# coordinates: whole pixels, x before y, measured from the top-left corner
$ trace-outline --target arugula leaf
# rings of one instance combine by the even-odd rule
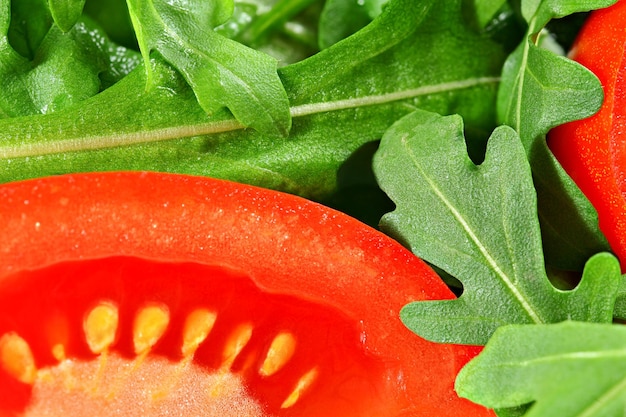
[[[499,10],[506,4],[506,0],[474,0],[474,7],[477,20],[480,27],[485,27],[494,17]]]
[[[532,177],[524,150],[515,131],[506,126],[498,127],[490,138],[484,163],[477,166],[469,159],[463,135],[462,119],[457,116],[443,117],[433,113],[417,111],[395,123],[384,135],[374,161],[374,169],[382,188],[396,204],[396,210],[384,216],[381,223],[382,229],[407,245],[415,254],[457,278],[464,284],[463,294],[456,300],[411,303],[401,311],[404,324],[422,337],[439,342],[484,345],[498,327],[510,323],[550,323],[568,319],[607,322],[611,320],[620,273],[618,261],[610,254],[597,255],[588,262],[580,285],[573,291],[559,291],[550,284],[545,271]]]
[[[623,275],[620,284],[615,305],[614,314],[614,318],[621,320],[626,320],[626,275]]]
[[[18,54],[10,45],[7,33],[9,29],[10,9],[8,0],[0,0],[0,117],[11,117],[41,113],[48,113],[69,107],[98,93],[104,85],[111,85],[127,74],[137,63],[135,54],[110,42],[102,31],[90,21],[83,18],[67,33],[63,33],[56,25],[52,26],[39,45],[32,61]]]
[[[234,12],[230,19],[215,28],[216,32],[224,36],[252,47],[277,59],[279,68],[303,60],[319,51],[317,40],[318,32],[318,22],[321,11],[323,0],[306,0],[294,2],[275,0],[243,0],[235,2]]]
[[[582,193],[560,166],[545,144],[545,136],[551,128],[566,122],[590,116],[598,110],[603,100],[602,88],[596,77],[588,70],[576,63],[536,45],[539,33],[551,19],[563,17],[575,13],[608,6],[616,0],[528,0],[521,3],[522,14],[528,23],[527,35],[524,40],[508,59],[503,68],[501,84],[498,95],[498,121],[513,127],[520,135],[532,167],[539,200],[539,211],[548,262],[563,269],[580,269],[587,258],[596,252],[609,250],[608,244],[599,229],[595,210]]]
[[[252,127],[268,135],[281,137],[287,135],[291,124],[289,105],[286,94],[276,71],[277,65],[276,60],[261,52],[249,48],[238,42],[226,38],[211,30],[227,20],[233,12],[233,0],[199,0],[183,2],[169,2],[165,0],[128,0],[130,14],[144,60],[149,88],[156,88],[149,64],[151,50],[156,50],[183,75],[192,88],[201,106],[207,113],[211,114],[223,107],[227,107],[242,124]]]
[[[566,122],[590,116],[597,111],[602,102],[603,97],[601,85],[595,76],[588,70],[576,63],[539,47],[535,43],[539,33],[551,19],[565,16],[577,12],[608,6],[616,0],[559,1],[549,0],[535,1],[522,1],[522,12],[529,24],[527,37],[511,55],[504,65],[498,103],[498,118],[513,127],[520,135],[527,150],[553,127]]]
[[[524,417],[546,417],[550,416],[570,417],[623,416],[626,405],[625,391],[626,385],[626,327],[618,325],[570,322],[555,324],[534,326],[512,325],[503,327],[496,332],[481,354],[462,369],[456,381],[456,389],[460,396],[491,408],[511,407],[533,402]]]
[[[412,1],[396,0],[387,4],[378,18],[358,32],[304,61],[284,68],[281,74],[292,104],[313,109],[319,106],[307,103],[335,102],[356,99],[364,105],[375,105],[378,100],[405,100],[404,111],[387,121],[393,122],[414,108],[423,108],[443,114],[462,113],[474,141],[470,146],[480,148],[485,134],[494,127],[493,99],[491,95],[499,80],[498,75],[504,59],[504,52],[501,45],[473,31],[464,19],[461,0],[442,2],[421,1],[418,6]],[[450,96],[448,91],[454,91],[454,97]]]
[[[237,37],[241,42],[250,45],[259,45],[272,31],[272,29],[285,23],[303,10],[317,0],[278,0],[271,9],[271,12],[261,14],[248,25]]]
[[[55,22],[63,32],[68,32],[80,18],[82,14],[85,0],[48,0],[51,14]]]
[[[324,8],[320,17],[319,27],[319,44],[321,49],[325,49],[356,32],[371,22],[371,18],[363,3],[359,3],[358,0],[329,0],[325,2]]]
[[[39,49],[40,44],[48,32],[53,22],[46,0],[22,0],[18,1],[4,0],[0,0],[0,20],[9,19],[5,22],[10,25],[7,29],[3,28],[0,31],[0,35],[8,34],[8,41],[18,54],[30,59],[34,57],[35,51]]]
[[[279,140],[251,129],[245,129],[224,109],[209,116],[201,109],[185,81],[156,54],[151,62],[155,89],[145,90],[145,69],[139,68],[115,85],[77,107],[39,117],[16,118],[0,122],[0,182],[65,172],[114,170],[155,170],[213,176],[287,191],[323,201],[333,197],[338,188],[338,171],[358,149],[379,139],[390,125],[419,106],[437,112],[462,114],[474,131],[488,131],[493,127],[497,76],[505,56],[500,45],[468,29],[463,22],[460,1],[438,2],[431,8],[424,2],[417,8],[411,0],[395,0],[388,4],[381,15],[367,28],[306,60],[278,70],[290,96],[293,125],[288,140]]]

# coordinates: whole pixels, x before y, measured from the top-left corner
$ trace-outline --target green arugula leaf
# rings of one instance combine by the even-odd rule
[[[149,89],[156,87],[149,63],[151,51],[156,50],[183,75],[192,88],[201,106],[207,113],[211,114],[226,106],[241,123],[273,136],[287,136],[291,122],[287,97],[277,73],[277,61],[266,54],[249,48],[238,42],[226,38],[211,30],[231,17],[234,5],[232,0],[199,0],[184,2],[169,2],[165,0],[128,0],[130,15],[135,29],[147,72]]]
[[[365,29],[306,60],[278,70],[290,96],[293,125],[288,140],[279,140],[252,129],[245,129],[225,109],[209,116],[201,109],[186,82],[157,55],[151,60],[154,89],[145,90],[145,69],[139,68],[118,83],[79,106],[44,116],[0,120],[0,182],[67,172],[122,169],[167,171],[219,177],[295,193],[317,200],[333,198],[339,187],[338,171],[357,150],[379,139],[390,125],[419,106],[437,112],[462,114],[473,131],[490,131],[495,121],[494,107],[499,71],[505,57],[500,45],[464,26],[460,1],[422,3],[417,8],[412,0],[395,0],[388,4],[381,15]]]
[[[56,26],[52,26],[37,48],[33,60],[23,57],[12,48],[8,41],[10,11],[9,2],[4,0],[0,4],[0,40],[0,67],[0,117],[11,117],[42,113],[48,113],[69,107],[100,92],[103,86],[111,85],[124,76],[137,64],[136,54],[109,41],[101,30],[87,19],[81,19],[68,33],[64,33]]]
[[[319,28],[319,44],[321,49],[325,49],[356,32],[371,22],[372,19],[364,5],[364,3],[357,0],[329,0],[325,3],[323,11],[320,17]]]
[[[512,325],[503,327],[496,332],[481,354],[462,369],[456,381],[456,389],[460,396],[491,408],[501,408],[533,403],[523,416],[530,417],[576,417],[623,416],[626,405],[625,389],[626,385],[626,327],[619,325],[568,322],[540,326]]]
[[[263,52],[277,59],[279,68],[303,60],[319,51],[317,40],[318,32],[317,28],[324,0],[302,0],[295,1],[267,0],[236,0],[233,14],[230,19],[215,28],[217,33]]]
[[[589,261],[580,284],[573,291],[561,291],[552,286],[545,272],[531,171],[523,148],[515,131],[507,126],[498,127],[490,138],[484,162],[477,167],[468,157],[463,132],[462,118],[455,116],[443,117],[433,113],[417,111],[395,123],[384,135],[374,161],[374,169],[382,188],[396,204],[396,210],[384,216],[381,223],[382,229],[407,245],[415,254],[460,280],[464,286],[462,296],[454,300],[410,303],[401,311],[403,323],[422,337],[439,342],[484,345],[498,327],[511,323],[551,323],[569,319],[606,322],[611,320],[620,273],[618,261],[610,254],[598,255]]]
[[[0,0],[0,19],[10,19],[5,22],[9,24],[8,31],[8,41],[18,54],[33,60],[34,55],[53,23],[53,19],[48,8],[48,0],[22,0],[18,1],[4,0]],[[3,28],[0,35],[7,34],[7,30]]]
[[[545,144],[545,136],[551,128],[566,122],[590,116],[598,110],[603,100],[601,84],[591,72],[574,62],[536,45],[539,33],[550,20],[575,13],[608,6],[616,0],[528,0],[521,3],[522,14],[528,23],[527,36],[505,63],[502,74],[502,81],[498,95],[498,121],[513,127],[520,135],[532,167],[539,200],[539,209],[547,262],[564,269],[580,269],[587,258],[598,251],[609,250],[606,240],[598,228],[597,213],[582,193],[560,166]]]
[[[282,25],[294,17],[317,0],[277,0],[270,12],[261,14],[248,25],[245,28],[239,35],[237,39],[246,44],[255,46],[260,44],[277,27]]]
[[[464,19],[461,1],[434,2],[422,1],[417,5],[413,2],[401,0],[388,3],[379,17],[360,31],[302,62],[283,68],[281,74],[292,104],[309,109],[324,108],[311,103],[333,102],[339,103],[349,99],[367,106],[388,100],[402,101],[403,111],[388,119],[389,125],[416,107],[444,114],[458,113],[464,116],[468,131],[472,138],[471,148],[482,149],[486,135],[495,125],[494,120],[492,92],[499,81],[498,75],[504,59],[504,52],[501,45],[473,31]],[[450,96],[448,91],[454,91],[454,97]]]
[[[614,314],[614,318],[621,320],[626,320],[626,275],[623,275],[621,280],[615,305]]]
[[[51,14],[55,22],[63,32],[68,32],[76,23],[82,15],[85,0],[48,0]]]
[[[476,18],[480,27],[484,27],[491,22],[498,11],[506,4],[506,0],[474,0],[473,2]]]

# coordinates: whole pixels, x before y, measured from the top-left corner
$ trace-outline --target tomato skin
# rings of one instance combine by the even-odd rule
[[[343,214],[295,196],[219,180],[179,175],[148,173],[100,173],[61,176],[0,185],[0,220],[3,225],[0,252],[0,285],[4,278],[19,271],[40,268],[61,262],[129,256],[168,262],[193,262],[245,271],[261,289],[297,297],[339,309],[359,322],[363,330],[363,349],[389,362],[388,380],[394,387],[392,402],[397,405],[397,416],[488,416],[494,413],[456,396],[453,389],[454,380],[459,369],[481,350],[477,347],[434,344],[421,339],[403,326],[398,317],[401,307],[414,300],[453,298],[452,294],[430,268],[395,241]]]
[[[599,225],[622,264],[622,270],[626,272],[626,1],[622,0],[608,8],[594,11],[586,22],[573,45],[570,57],[592,71],[601,81],[605,96],[603,104],[598,113],[586,119],[572,122],[553,129],[548,136],[548,145],[564,168],[598,211]]]

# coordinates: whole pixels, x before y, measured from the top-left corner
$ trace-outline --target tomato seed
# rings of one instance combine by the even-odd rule
[[[151,305],[142,308],[136,315],[133,327],[133,343],[136,355],[146,355],[164,334],[169,324],[170,318],[168,307],[161,305]]]
[[[281,405],[282,409],[289,408],[295,405],[302,395],[313,383],[318,376],[318,372],[317,368],[313,368],[301,377],[298,381],[294,389]]]
[[[284,367],[291,358],[295,352],[296,342],[295,336],[288,332],[281,332],[273,340],[267,353],[264,361],[259,371],[260,375],[267,377],[274,374]]]
[[[181,351],[185,358],[191,357],[195,352],[203,341],[207,338],[213,327],[217,318],[217,313],[205,309],[198,309],[193,311],[187,316],[183,330],[183,343]]]
[[[221,369],[225,371],[230,369],[239,354],[249,341],[252,335],[253,325],[249,323],[244,323],[237,327],[230,336],[226,343],[222,356],[222,362]]]
[[[119,311],[117,306],[108,301],[104,301],[95,307],[84,317],[83,328],[88,346],[93,353],[100,354],[109,349],[115,341],[119,320]]]
[[[11,332],[3,335],[0,339],[0,363],[7,372],[15,378],[24,383],[29,384],[33,384],[36,378],[37,370],[32,352],[28,343],[16,333]]]

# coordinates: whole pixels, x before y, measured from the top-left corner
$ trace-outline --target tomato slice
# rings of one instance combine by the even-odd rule
[[[576,39],[570,57],[589,69],[601,80],[605,96],[602,107],[594,116],[578,121],[571,122],[553,129],[548,136],[548,145],[561,164],[598,211],[599,225],[609,243],[621,262],[623,272],[626,272],[626,30],[626,1],[622,0],[610,7],[592,12]]]
[[[0,415],[37,416],[45,415],[202,416],[483,416],[493,412],[457,397],[452,387],[458,370],[480,350],[476,347],[438,344],[425,341],[404,327],[397,316],[401,307],[413,300],[452,298],[452,294],[428,266],[390,238],[341,213],[294,196],[225,181],[179,175],[148,173],[102,173],[61,176],[0,185],[2,237],[0,252]]]

